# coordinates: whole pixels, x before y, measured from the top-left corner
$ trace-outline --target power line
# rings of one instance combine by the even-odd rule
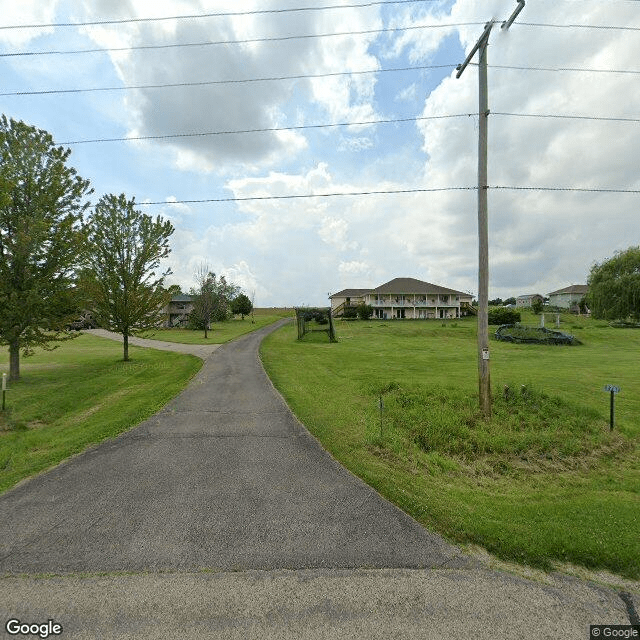
[[[534,118],[549,119],[585,120],[590,121],[619,122],[631,122],[633,123],[640,122],[640,118],[620,117],[591,116],[589,115],[574,115],[552,114],[534,114],[524,113],[502,112],[496,112],[492,111],[491,115]]]
[[[176,20],[221,17],[232,17],[267,14],[277,14],[299,12],[332,10],[350,8],[366,8],[375,6],[404,4],[426,2],[434,2],[438,0],[378,0],[358,4],[336,5],[318,6],[291,8],[256,10],[241,12],[220,12],[200,14],[192,14],[156,17],[136,18],[101,20],[77,22],[43,23],[37,24],[15,25],[0,26],[0,30],[19,29],[51,28],[89,26],[113,25]]]
[[[398,189],[321,193],[313,194],[301,194],[237,197],[221,198],[187,199],[164,201],[148,201],[135,203],[139,206],[186,204],[225,203],[236,202],[280,200],[289,200],[319,198],[365,196],[374,195],[387,195],[460,191],[477,191],[477,186],[451,186],[447,187]],[[611,194],[640,194],[640,189],[596,188],[562,187],[527,186],[516,186],[497,185],[486,187],[492,190],[531,191],[546,192],[606,193]]]
[[[640,27],[627,26],[605,25],[574,24],[563,24],[541,23],[519,22],[516,24],[520,26],[539,27],[549,28],[570,29],[584,29],[607,30],[639,31],[640,31]]]
[[[283,127],[275,127],[235,130],[231,130],[170,134],[105,138],[101,138],[59,142],[60,145],[74,145],[92,143],[114,142],[167,139],[201,137],[242,134],[289,131],[312,129],[331,128],[368,125],[412,122],[426,120],[432,120],[474,116],[470,113],[458,114],[431,116],[425,116],[402,118],[378,119],[374,120],[319,124],[302,125]]]
[[[495,69],[522,70],[529,71],[554,72],[579,72],[619,74],[640,74],[640,70],[601,69],[589,68],[567,67],[536,67],[526,66],[504,65],[498,65],[490,64],[488,68]]]
[[[164,201],[149,201],[135,203],[140,206],[153,205],[188,204],[235,202],[251,201],[274,200],[306,199],[311,198],[322,198],[346,196],[354,196],[377,195],[436,192],[453,191],[471,191],[476,190],[476,187],[442,187],[438,188],[420,188],[389,190],[356,191],[346,192],[336,192],[313,194],[295,194],[276,196],[255,196],[223,198],[192,199]]]
[[[94,143],[127,142],[131,141],[158,140],[201,137],[290,131],[372,125],[414,122],[465,117],[474,117],[478,114],[468,113],[428,116],[416,116],[401,118],[375,119],[371,120],[275,127],[183,133],[99,138],[58,142],[62,145],[76,145]],[[503,112],[493,112],[489,115],[500,116],[562,119],[615,122],[640,122],[640,118],[587,116],[583,115],[538,114]]]
[[[253,43],[282,41],[355,35],[368,35],[413,30],[446,28],[466,26],[476,26],[483,23],[477,22],[462,23],[425,24],[355,31],[350,31],[315,34],[307,34],[218,41],[205,41],[180,43],[138,45],[123,47],[91,48],[87,49],[67,50],[33,51],[5,53],[0,53],[0,57],[13,57],[59,55],[65,55],[145,50],[149,50],[226,45],[248,44]]]
[[[512,186],[496,185],[488,187],[489,189],[498,190],[529,191],[556,192],[600,193],[633,194],[640,194],[640,189],[605,188],[591,188],[569,187],[552,187],[530,186]]]
[[[456,64],[444,64],[442,65],[423,65],[419,66],[384,69],[362,70],[339,72],[330,72],[318,74],[303,74],[288,76],[280,76],[240,79],[233,79],[193,82],[167,83],[148,85],[132,85],[66,89],[54,89],[31,91],[3,92],[0,96],[18,96],[63,94],[97,92],[133,90],[218,85],[237,84],[303,79],[370,74],[444,68],[453,68]]]

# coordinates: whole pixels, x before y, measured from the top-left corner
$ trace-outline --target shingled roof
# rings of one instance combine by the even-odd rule
[[[371,291],[371,289],[355,289],[345,289],[341,291],[331,295],[330,298],[339,297],[356,297],[363,296]]]
[[[583,295],[587,294],[588,290],[588,285],[571,285],[569,286],[552,292],[547,295],[549,296],[553,295],[570,294],[576,294]]]
[[[388,294],[443,294],[469,296],[469,294],[430,283],[413,278],[396,278],[371,290],[371,293]]]

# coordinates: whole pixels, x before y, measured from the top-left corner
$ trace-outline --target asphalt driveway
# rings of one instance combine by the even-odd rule
[[[470,564],[466,557],[435,534],[430,533],[335,462],[296,420],[263,371],[256,353],[260,341],[272,326],[221,347],[205,363],[192,384],[163,410],[137,428],[64,463],[5,494],[0,501],[0,572],[17,573],[158,570],[314,568],[323,567],[458,567]]]
[[[393,583],[404,592],[406,637],[442,637],[416,634],[431,620],[442,628],[464,629],[467,620],[506,621],[534,625],[532,637],[587,637],[588,623],[629,623],[638,599],[631,594],[631,606],[613,590],[569,580],[554,588],[489,570],[413,520],[335,462],[294,417],[263,371],[257,353],[260,340],[282,322],[223,345],[207,358],[191,385],[156,415],[130,431],[21,484],[0,497],[0,615],[38,617],[63,619],[69,637],[198,637],[230,637],[341,637],[341,629],[352,637],[377,637],[375,628],[388,635],[394,604]],[[468,637],[507,637],[508,624],[496,635],[477,634]],[[445,603],[455,603],[455,614]]]

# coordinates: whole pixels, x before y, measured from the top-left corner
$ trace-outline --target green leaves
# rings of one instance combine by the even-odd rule
[[[587,300],[594,317],[612,320],[625,320],[630,318],[636,322],[640,321],[640,245],[617,253],[614,257],[592,267],[588,280],[589,292]]]
[[[51,134],[2,115],[0,119],[0,344],[9,344],[11,353],[11,378],[19,377],[19,350],[27,352],[37,345],[44,346],[67,337],[62,332],[65,324],[78,313],[74,295],[75,271],[83,240],[80,225],[84,211],[90,206],[86,198],[92,192],[88,181],[79,177],[74,169],[66,165],[71,150],[55,146]]]
[[[135,208],[135,199],[128,200],[124,194],[117,196],[109,193],[100,199],[84,228],[86,244],[81,282],[89,304],[101,326],[115,330],[127,338],[132,332],[155,328],[164,318],[168,295],[164,287],[164,279],[171,271],[156,275],[162,260],[170,254],[169,239],[175,230],[169,221],[165,221],[159,216],[154,219]]]

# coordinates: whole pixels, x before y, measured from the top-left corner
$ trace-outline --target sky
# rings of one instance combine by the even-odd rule
[[[505,298],[586,283],[590,267],[639,242],[640,126],[640,2],[631,0],[529,0],[509,31],[499,28],[517,6],[516,0],[423,0],[393,3],[345,0],[0,0],[0,112],[46,131],[72,151],[68,163],[92,183],[94,204],[103,193],[126,194],[147,214],[171,220],[174,226],[167,282],[189,290],[201,265],[241,286],[258,307],[328,305],[328,295],[342,289],[375,287],[396,277],[411,277],[477,295],[478,247],[477,216],[478,76],[477,55],[458,80],[455,73],[490,21],[495,19],[488,46],[489,298]],[[19,28],[15,25],[59,25]]]

